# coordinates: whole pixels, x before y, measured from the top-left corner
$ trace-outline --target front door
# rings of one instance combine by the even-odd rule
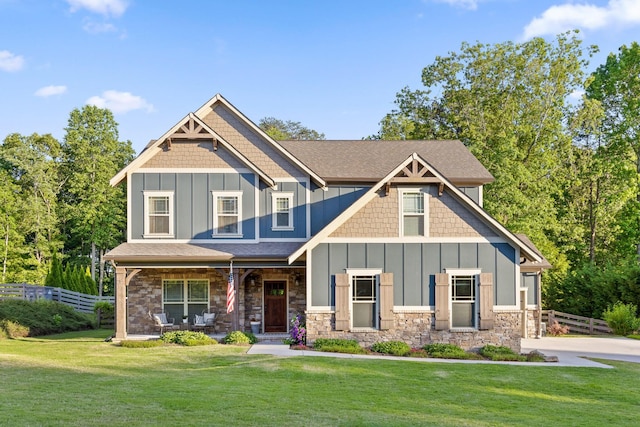
[[[264,284],[264,299],[265,325],[265,332],[287,332],[287,308],[286,281],[266,281]]]

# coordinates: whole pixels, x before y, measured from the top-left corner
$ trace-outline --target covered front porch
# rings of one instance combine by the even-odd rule
[[[285,259],[293,250],[290,244],[275,246],[238,244],[225,246],[226,251],[220,251],[220,245],[163,244],[123,244],[109,253],[107,257],[116,266],[116,314],[115,339],[126,339],[130,336],[158,336],[161,330],[149,314],[165,313],[179,329],[189,329],[198,314],[215,313],[213,329],[206,332],[215,337],[222,337],[232,330],[251,331],[252,322],[258,323],[258,334],[284,334],[288,332],[290,319],[297,314],[306,312],[305,263],[289,265]],[[228,302],[228,292],[229,282],[233,287],[233,302]],[[254,251],[246,254],[249,246]],[[259,251],[271,251],[267,255]]]

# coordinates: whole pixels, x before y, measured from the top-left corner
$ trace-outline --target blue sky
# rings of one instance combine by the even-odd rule
[[[597,44],[602,52],[593,59],[591,69],[604,62],[607,54],[640,39],[640,0],[349,0],[295,1],[203,0],[199,1],[121,0],[0,0],[0,140],[15,132],[26,135],[50,133],[62,140],[70,111],[88,103],[112,109],[119,125],[120,139],[130,140],[138,153],[150,139],[158,138],[188,113],[197,109],[219,92],[256,123],[266,115],[299,122],[326,135],[327,139],[358,139],[377,132],[380,119],[394,108],[395,94],[404,87],[419,88],[422,69],[433,62],[436,56],[458,50],[463,41],[489,43],[526,40],[537,35],[551,39],[559,32],[578,27],[586,45]]]

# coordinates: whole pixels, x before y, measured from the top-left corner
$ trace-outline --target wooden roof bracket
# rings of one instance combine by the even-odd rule
[[[168,150],[171,150],[172,146],[172,143],[171,138],[167,138],[166,141],[166,145]]]
[[[218,142],[217,138],[213,137],[212,140],[213,146],[213,150],[216,151],[217,151],[218,147]]]
[[[385,196],[389,196],[391,187],[391,182],[389,181],[387,181],[385,185]]]
[[[440,182],[438,188],[438,195],[441,196],[443,195],[444,189],[444,183],[442,182]]]

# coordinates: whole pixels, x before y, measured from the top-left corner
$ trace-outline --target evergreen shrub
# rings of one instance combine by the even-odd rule
[[[404,356],[409,354],[411,350],[410,346],[404,342],[400,341],[387,341],[383,342],[376,342],[371,346],[371,350],[375,352],[397,356]]]
[[[640,329],[640,318],[636,318],[637,308],[634,304],[624,304],[618,300],[613,306],[609,306],[603,314],[603,317],[609,327],[616,335],[627,336]]]

